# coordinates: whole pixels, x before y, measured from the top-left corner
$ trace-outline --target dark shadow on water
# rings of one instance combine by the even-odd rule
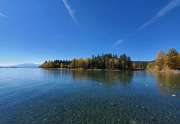
[[[75,80],[87,81],[88,80],[95,81],[99,83],[102,83],[107,85],[111,85],[118,84],[127,85],[132,81],[133,77],[133,72],[131,71],[114,71],[96,70],[70,70],[64,69],[60,70],[56,69],[44,69],[44,73],[46,78],[53,79],[58,80],[56,79],[61,80],[63,78],[67,78]]]
[[[83,70],[79,71],[72,71],[73,79],[76,80],[91,80],[96,81],[100,83],[103,83],[108,85],[119,84],[117,83],[122,84],[124,84],[125,85],[130,83],[133,77],[133,72],[127,71],[122,71],[124,72],[120,71],[86,71]]]

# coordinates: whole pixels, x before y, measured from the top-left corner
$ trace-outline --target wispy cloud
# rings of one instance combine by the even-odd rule
[[[131,37],[135,35],[140,31],[144,29],[150,25],[154,23],[160,19],[160,18],[165,16],[173,10],[178,7],[180,7],[180,0],[171,0],[169,3],[156,13],[156,15],[146,22],[140,26],[135,30],[136,31],[128,35],[125,39],[117,41],[112,45],[115,47],[116,47],[120,45],[121,43],[122,42],[123,42]]]
[[[69,3],[68,4],[68,0],[62,0],[63,3],[69,14],[75,23],[78,24],[77,20],[75,16],[74,12],[71,7]]]
[[[0,12],[0,17],[7,17],[4,13]]]
[[[137,30],[141,30],[145,28],[151,24],[155,23],[158,19],[164,16],[165,16],[170,12],[177,7],[179,7],[180,5],[180,0],[171,0],[171,2],[169,3],[159,11],[158,11],[156,15],[145,23],[138,28]]]
[[[113,45],[112,47],[114,48],[120,45],[125,41],[123,40],[117,40]]]

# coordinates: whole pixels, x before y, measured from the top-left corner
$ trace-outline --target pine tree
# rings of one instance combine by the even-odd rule
[[[178,60],[177,62],[178,58],[178,51],[177,53],[176,49],[172,48],[171,50],[170,48],[167,54],[167,63],[169,68],[172,69],[176,69],[178,65]]]

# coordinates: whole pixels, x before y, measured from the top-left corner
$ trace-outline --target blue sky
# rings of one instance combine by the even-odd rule
[[[125,53],[129,55],[134,60],[150,60],[154,59],[156,52],[161,49],[165,51],[169,48],[173,47],[180,51],[180,45],[180,0],[0,0],[0,65],[5,65],[23,63],[40,63],[45,60],[54,59],[70,59],[74,57],[89,57],[94,54],[103,53],[109,53],[109,52],[118,54]]]

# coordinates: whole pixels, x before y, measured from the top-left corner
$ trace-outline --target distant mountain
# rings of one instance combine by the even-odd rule
[[[13,67],[22,68],[35,68],[39,67],[39,64],[27,63],[23,64],[21,64],[13,66]]]
[[[29,63],[25,63],[23,64],[16,65],[8,66],[0,66],[0,68],[37,68],[41,65],[37,64]]]

